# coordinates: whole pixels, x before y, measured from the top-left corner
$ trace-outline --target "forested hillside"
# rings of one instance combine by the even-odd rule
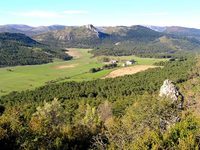
[[[200,33],[200,29],[190,28],[176,26],[172,26],[170,27],[166,27],[166,28],[163,32],[177,35],[181,36],[192,37],[190,38],[195,38],[199,39]]]
[[[158,63],[157,65],[164,65],[164,68],[156,68],[132,75],[111,79],[97,80],[85,82],[71,82],[55,84],[50,84],[32,91],[14,92],[6,96],[0,97],[1,106],[0,133],[0,146],[5,149],[98,149],[169,149],[171,148],[176,149],[191,149],[199,147],[198,137],[199,133],[200,121],[190,110],[188,106],[193,106],[192,101],[188,97],[189,95],[188,90],[184,89],[193,80],[199,80],[199,67],[196,59],[192,56],[177,59],[173,61]],[[185,97],[183,110],[178,109],[169,99],[165,99],[158,97],[159,90],[162,84],[165,79],[170,79],[180,88],[182,93]],[[180,120],[174,125],[167,129],[162,126],[160,120],[171,121],[174,115],[180,117]]]
[[[68,60],[72,58],[66,54],[64,50],[49,47],[48,45],[44,45],[28,37],[23,34],[15,33],[0,33],[0,67],[10,66],[23,65],[31,65],[47,63],[52,62],[54,58],[59,58],[64,60]]]
[[[58,26],[38,27],[36,28],[27,26],[19,25],[2,26],[2,31],[7,31],[6,28],[10,32],[18,31],[19,30],[28,35],[33,35],[34,39],[47,45],[51,45],[52,47],[63,48],[69,47],[86,48],[94,48],[93,55],[115,55],[119,56],[124,55],[136,55],[144,57],[171,57],[175,53],[192,51],[193,52],[197,52],[200,50],[199,31],[198,29],[187,28],[179,27],[163,27],[161,32],[157,32],[157,27],[146,27],[138,25],[127,27],[128,26],[105,27],[95,27],[91,25],[79,26]],[[156,31],[149,29],[150,28],[155,29]],[[29,32],[33,32],[33,34],[29,33]]]
[[[96,55],[115,55],[119,56],[124,55],[134,55],[145,56],[150,54],[153,58],[155,55],[162,57],[170,56],[174,53],[191,51],[196,52],[200,50],[200,43],[197,39],[186,36],[181,36],[177,34],[169,34],[166,32],[158,32],[145,27],[139,25],[127,27],[125,26],[107,27],[103,27],[99,29],[92,25],[88,26],[74,27],[67,27],[63,30],[50,32],[39,35],[34,36],[34,39],[46,43],[50,43],[53,45],[67,47],[73,47],[92,48],[94,49],[93,54]]]
[[[194,39],[188,39],[188,38],[166,35],[152,41],[144,41],[140,40],[134,41],[128,40],[120,42],[114,44],[108,43],[103,43],[100,45],[94,48],[95,49],[91,52],[96,56],[101,55],[112,55],[117,56],[132,55],[136,55],[142,57],[159,57],[168,58],[173,56],[174,54],[192,52],[199,52],[200,48],[200,43],[198,40]]]

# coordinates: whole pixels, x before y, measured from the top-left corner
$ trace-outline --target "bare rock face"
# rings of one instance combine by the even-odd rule
[[[87,24],[89,25],[85,25],[87,26],[85,27],[91,31],[98,33],[99,32],[97,28],[95,28],[92,24]]]
[[[110,36],[109,34],[102,32],[97,28],[95,27],[91,24],[87,25],[85,27],[92,32],[96,33],[96,36],[101,39],[103,39]]]
[[[180,94],[178,90],[174,84],[171,82],[173,81],[171,81],[167,79],[167,81],[166,79],[160,89],[160,93],[159,96],[162,97],[166,97],[172,99],[173,101],[174,102],[178,100],[178,97]]]

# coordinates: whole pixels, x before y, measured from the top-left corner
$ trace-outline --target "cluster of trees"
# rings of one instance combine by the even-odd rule
[[[104,69],[112,69],[116,67],[117,67],[117,63],[110,63],[112,64],[107,64],[102,67]]]
[[[99,68],[92,68],[88,71],[91,73],[93,73],[106,69],[112,69],[116,67],[117,67],[117,63],[113,63],[115,64],[107,64],[105,65],[101,68],[97,67]]]
[[[102,68],[98,68],[100,67],[96,68],[92,68],[88,71],[91,73],[94,73],[98,72],[102,70]]]

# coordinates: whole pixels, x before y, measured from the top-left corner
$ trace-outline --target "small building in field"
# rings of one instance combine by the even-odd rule
[[[126,63],[124,64],[128,65],[132,65],[134,63],[131,61],[126,61]]]
[[[110,64],[115,64],[119,61],[116,60],[110,60]]]
[[[126,61],[126,65],[131,65],[135,63],[137,61],[133,60],[128,60],[130,61]]]
[[[122,64],[123,67],[131,65],[135,63],[137,61],[133,60],[128,60],[130,61],[126,61],[126,62]]]

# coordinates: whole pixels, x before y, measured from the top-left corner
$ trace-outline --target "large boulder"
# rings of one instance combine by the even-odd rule
[[[164,97],[170,98],[171,100],[176,101],[178,100],[179,92],[175,85],[174,86],[173,82],[167,79],[167,80],[164,81],[162,87],[161,85],[159,96]]]
[[[183,97],[181,93],[180,93],[178,89],[173,82],[167,79],[167,80],[164,81],[162,86],[161,86],[159,95],[160,97],[164,97],[168,98],[172,100],[172,103],[176,103],[178,108],[181,108],[179,109],[183,108]]]

